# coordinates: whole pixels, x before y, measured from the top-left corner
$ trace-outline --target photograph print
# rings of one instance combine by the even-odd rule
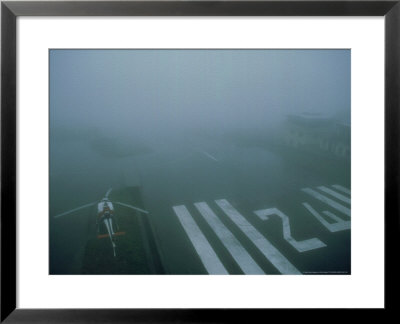
[[[351,50],[344,49],[50,49],[49,54],[49,275],[79,274],[140,275],[144,274],[197,275],[351,275]]]

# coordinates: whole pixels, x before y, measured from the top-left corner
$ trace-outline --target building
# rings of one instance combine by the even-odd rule
[[[351,152],[350,146],[351,144],[351,128],[349,124],[340,122],[329,116],[315,113],[303,113],[301,114],[292,114],[288,115],[282,128],[283,134],[283,141],[285,145],[298,150],[313,153],[331,158],[350,160]]]

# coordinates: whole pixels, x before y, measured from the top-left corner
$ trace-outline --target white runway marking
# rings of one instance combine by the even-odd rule
[[[222,209],[225,213],[242,231],[256,246],[263,254],[281,273],[286,274],[301,274],[299,270],[294,267],[267,239],[236,210],[227,200],[224,199],[220,200],[216,200],[217,205]]]
[[[245,274],[266,274],[257,264],[241,244],[234,236],[225,226],[222,222],[210,208],[205,202],[200,202],[194,204],[198,210],[216,234]]]
[[[323,214],[334,220],[336,222],[342,222],[345,221],[334,214],[328,211],[323,211]]]
[[[77,211],[85,208],[88,207],[95,205],[98,202],[96,202],[87,204],[84,205],[71,210],[65,212],[54,216],[54,218],[58,218]]]
[[[173,209],[182,225],[195,249],[208,273],[211,274],[229,274],[223,265],[213,249],[204,235],[194,220],[185,206],[181,205],[182,206],[174,206]]]
[[[336,223],[331,224],[331,225],[335,232],[338,231],[347,230],[351,228],[351,221],[345,221],[342,219],[341,219],[334,214],[329,211],[325,211],[322,213],[336,221]]]
[[[348,189],[340,185],[332,185],[332,187],[336,189],[349,195],[351,195],[351,191]]]
[[[324,212],[325,214],[333,219],[338,219],[340,220],[336,223],[331,224],[324,219],[320,214],[307,203],[303,203],[303,206],[319,221],[331,232],[336,232],[345,230],[350,229],[350,225],[351,225],[350,221],[345,221],[341,220],[333,214],[331,213],[327,214],[327,212]],[[332,216],[332,215],[336,217],[332,217]]]
[[[334,197],[348,204],[351,204],[351,199],[345,196],[330,189],[326,187],[322,186],[321,185],[318,189],[324,192],[329,194]]]
[[[217,162],[218,162],[220,161],[213,156],[207,152],[203,151],[201,151],[202,153],[211,159]]]
[[[312,250],[324,247],[327,245],[321,241],[317,238],[313,238],[301,241],[295,240],[291,235],[290,225],[288,216],[283,213],[283,212],[276,208],[268,208],[270,209],[259,210],[254,212],[260,219],[264,220],[268,220],[269,216],[273,215],[277,215],[282,219],[283,227],[283,235],[285,240],[290,244],[299,252],[303,252]]]
[[[149,214],[149,212],[147,211],[134,206],[119,202],[116,202],[114,203],[128,208],[133,209],[146,214]]]
[[[302,191],[325,203],[326,204],[339,211],[350,217],[351,214],[350,209],[342,205],[323,195],[309,188],[303,188]]]

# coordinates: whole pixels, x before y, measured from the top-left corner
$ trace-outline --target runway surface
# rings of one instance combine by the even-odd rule
[[[55,152],[51,170],[50,221],[50,270],[56,273],[79,273],[79,267],[74,267],[86,235],[82,219],[90,218],[90,213],[67,224],[62,230],[51,216],[80,205],[101,199],[108,187],[139,186],[144,207],[149,213],[148,218],[165,272],[171,274],[287,274],[331,273],[346,274],[351,273],[350,258],[351,201],[349,172],[337,168],[318,170],[305,164],[303,155],[301,164],[295,157],[297,153],[288,155],[273,148],[238,145],[229,141],[206,138],[195,138],[190,141],[167,141],[156,145],[157,149],[141,155],[118,158],[100,158],[83,143],[71,143],[64,145],[62,152]],[[81,158],[71,159],[69,153],[73,152]],[[61,242],[71,236],[68,245]]]

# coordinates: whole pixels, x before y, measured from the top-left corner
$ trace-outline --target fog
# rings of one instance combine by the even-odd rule
[[[339,115],[343,121],[350,122],[350,51],[346,50],[51,50],[50,55],[50,74],[51,128],[95,128],[103,132],[132,135],[143,140],[155,140],[173,135],[183,136],[193,131],[222,134],[236,129],[247,130],[265,129],[274,125],[290,112],[316,112],[332,115]]]
[[[92,273],[87,264],[92,265],[100,273],[143,273],[202,274],[206,272],[175,213],[173,206],[186,206],[203,233],[211,243],[229,273],[238,275],[243,273],[199,213],[193,207],[196,202],[207,204],[222,220],[227,217],[216,211],[215,200],[225,199],[242,213],[266,237],[273,237],[279,250],[288,257],[299,271],[350,271],[350,233],[345,231],[333,237],[301,204],[306,201],[316,208],[329,208],[317,204],[300,189],[337,185],[350,189],[350,50],[50,50],[50,274]],[[92,202],[98,202],[110,187],[114,188],[109,199],[139,206],[149,212],[145,222],[122,208],[116,210],[116,217],[126,218],[126,235],[120,238],[121,247],[116,258],[102,259],[110,247],[110,242],[96,238],[96,210],[88,208],[56,219],[53,216]],[[301,232],[304,237],[318,237],[331,246],[304,257],[283,243],[281,222],[265,222],[255,218],[254,210],[271,207],[284,211],[295,225],[294,236]],[[280,273],[248,242],[240,241],[266,273]],[[239,230],[225,219],[224,223],[240,239]]]

